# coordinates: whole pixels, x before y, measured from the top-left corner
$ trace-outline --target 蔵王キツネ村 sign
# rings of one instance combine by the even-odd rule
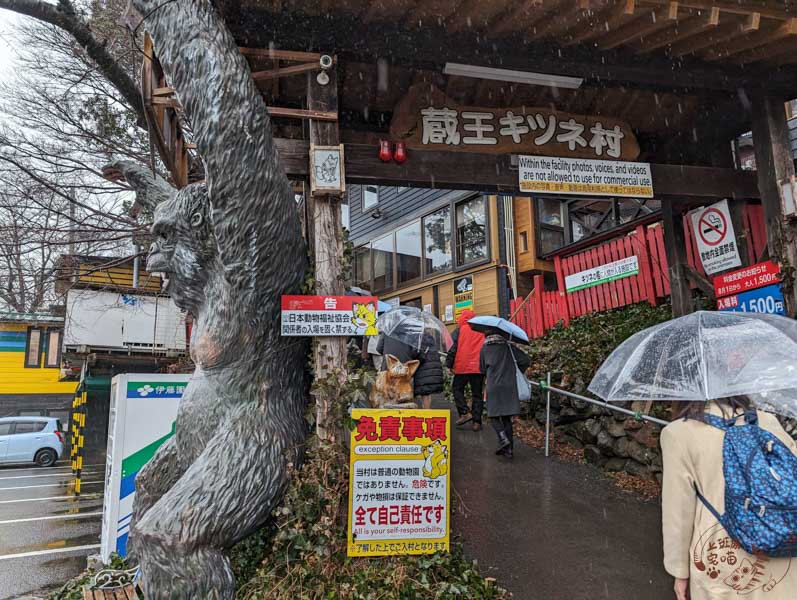
[[[727,200],[723,200],[707,207],[703,207],[690,213],[692,227],[701,261],[707,274],[712,274],[727,270],[742,265],[739,255]]]
[[[543,107],[520,106],[505,108],[489,108],[460,105],[438,88],[425,83],[411,86],[404,98],[394,107],[390,130],[391,138],[404,140],[408,147],[417,149],[504,154],[551,155],[579,158],[605,158],[611,160],[635,160],[641,150],[632,129],[625,121],[607,116],[595,116],[566,113]]]
[[[374,297],[352,296],[321,296],[283,295],[281,301],[281,336],[378,336],[377,319],[378,298]]]
[[[464,310],[473,310],[474,304],[474,298],[473,277],[470,275],[457,278],[454,283],[454,319],[459,319],[459,317]]]
[[[569,275],[565,277],[565,287],[567,292],[570,293],[638,274],[639,272],[638,256],[629,257],[590,269]]]
[[[522,156],[518,157],[519,188],[523,192],[556,193],[583,195],[607,195],[627,197],[653,198],[653,185],[649,163],[552,157],[548,156]]]
[[[724,297],[717,300],[717,306],[720,311],[729,311],[785,315],[785,305],[780,284],[776,284]]]
[[[718,298],[778,283],[780,279],[780,266],[770,261],[766,261],[739,270],[717,276],[713,280],[715,295]]]
[[[348,556],[379,556],[405,554],[428,554],[449,550],[450,411],[411,409],[392,410],[356,409],[351,413],[358,426],[351,432],[349,499]]]

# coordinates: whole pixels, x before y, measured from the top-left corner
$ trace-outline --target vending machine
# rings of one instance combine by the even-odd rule
[[[135,492],[135,478],[140,469],[152,458],[156,451],[174,432],[179,402],[191,375],[137,374],[123,374],[114,377],[111,384],[107,454],[106,481],[103,510],[101,549],[102,560],[107,563],[114,552],[125,557]]]

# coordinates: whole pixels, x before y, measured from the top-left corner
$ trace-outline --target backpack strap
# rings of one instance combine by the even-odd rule
[[[697,496],[709,512],[716,518],[719,523],[723,523],[723,518],[711,503],[702,495],[697,486],[697,482],[693,482],[693,486],[695,490]]]

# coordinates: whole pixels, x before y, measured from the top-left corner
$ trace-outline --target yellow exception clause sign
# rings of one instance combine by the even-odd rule
[[[357,557],[408,554],[429,554],[449,551],[450,513],[450,411],[409,409],[354,409],[352,415],[358,426],[351,432],[349,499],[348,555]]]

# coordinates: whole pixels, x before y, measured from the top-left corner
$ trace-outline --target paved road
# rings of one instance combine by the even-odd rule
[[[82,495],[79,499],[72,496],[71,474],[68,464],[63,462],[52,468],[30,468],[26,465],[0,468],[0,600],[15,598],[34,591],[58,585],[85,569],[87,555],[98,552],[101,521],[104,465],[91,465],[84,470]]]
[[[453,435],[452,473],[457,511],[453,519],[454,531],[463,537],[467,556],[478,561],[485,575],[494,577],[520,600],[673,600],[672,581],[662,568],[660,509],[657,502],[644,502],[614,488],[613,484],[592,467],[544,457],[541,451],[517,443],[513,462],[495,456],[496,436],[486,423],[483,432],[459,431]]]

